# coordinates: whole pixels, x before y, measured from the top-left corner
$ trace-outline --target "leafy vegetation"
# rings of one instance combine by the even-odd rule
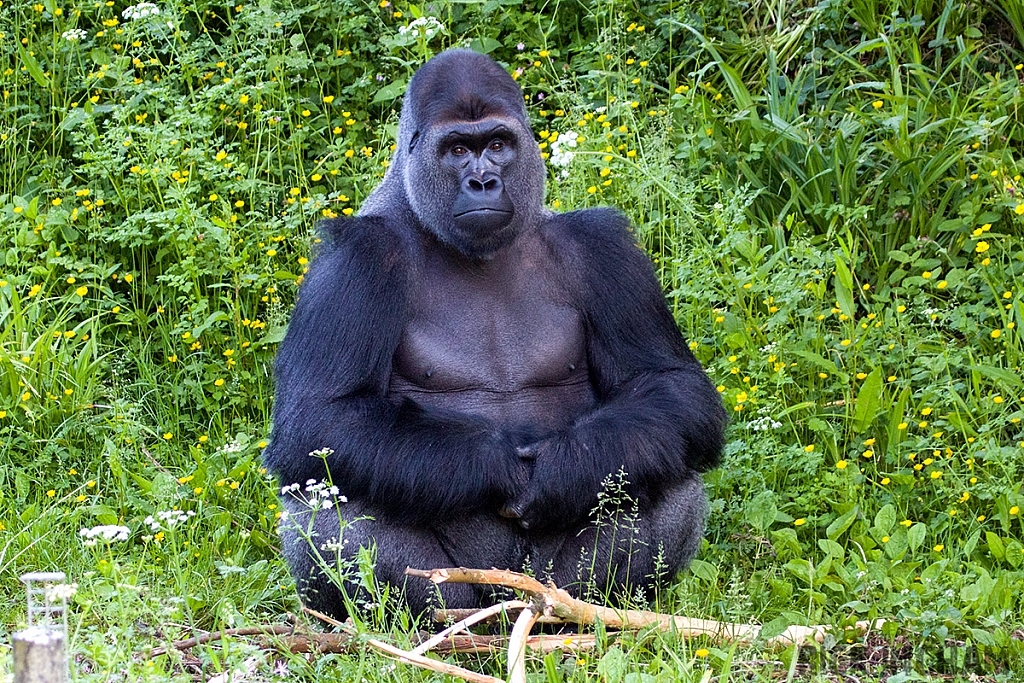
[[[706,478],[713,502],[708,539],[700,558],[654,606],[709,618],[764,622],[772,633],[791,623],[833,623],[836,635],[815,652],[764,653],[643,633],[571,658],[552,655],[529,665],[542,680],[707,680],[711,675],[758,680],[856,667],[861,681],[900,672],[900,681],[977,672],[1008,681],[1024,664],[1019,596],[1023,590],[1024,358],[1024,198],[1022,192],[1024,18],[1018,0],[879,0],[764,2],[539,3],[530,1],[394,3],[178,0],[159,4],[2,0],[0,15],[0,569],[5,629],[22,624],[18,573],[63,568],[77,583],[72,622],[76,680],[187,680],[194,671],[177,659],[132,656],[192,628],[213,629],[278,620],[298,603],[276,546],[277,489],[260,469],[259,453],[269,425],[272,359],[322,218],[351,213],[381,177],[388,163],[400,96],[414,68],[445,46],[471,46],[504,62],[522,85],[550,169],[549,205],[559,210],[611,203],[629,214],[656,264],[681,326],[734,414],[726,465]],[[428,678],[365,654],[266,660],[266,679],[369,680]],[[253,653],[253,645],[231,640],[195,652],[207,673],[231,669]],[[408,640],[408,619],[382,608],[361,625]],[[79,529],[127,525],[130,539],[84,546]],[[888,620],[881,633],[865,640],[841,626],[873,616]]]

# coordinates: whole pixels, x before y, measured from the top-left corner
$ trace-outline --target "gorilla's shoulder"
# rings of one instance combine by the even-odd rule
[[[404,231],[382,216],[357,216],[324,220],[318,224],[318,232],[320,240],[317,251],[318,256],[338,251],[360,254],[370,259],[386,256],[393,258],[399,254],[405,252],[409,245]]]
[[[622,258],[626,254],[638,251],[630,220],[621,212],[608,206],[567,212],[551,214],[548,221],[547,231],[551,238],[573,252],[576,256],[601,261]]]

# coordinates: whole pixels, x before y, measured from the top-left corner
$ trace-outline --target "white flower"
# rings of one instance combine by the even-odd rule
[[[136,5],[127,7],[122,13],[123,18],[130,21],[143,19],[149,16],[154,16],[160,14],[160,10],[155,4],[147,2],[143,2]]]
[[[78,587],[77,583],[69,584],[56,584],[48,587],[45,592],[45,598],[47,602],[52,603],[59,601],[66,601],[75,595]]]
[[[85,541],[86,545],[95,545],[98,540],[108,543],[115,541],[126,541],[130,533],[129,527],[114,525],[101,525],[90,528],[84,528],[80,529],[79,534]]]
[[[82,29],[74,28],[66,31],[61,34],[62,38],[70,42],[78,42],[85,39],[88,35],[86,31]]]
[[[399,27],[399,34],[404,36],[410,33],[417,32],[422,34],[428,41],[444,29],[443,25],[434,17],[430,16],[426,17],[422,17],[411,22],[406,26]]]

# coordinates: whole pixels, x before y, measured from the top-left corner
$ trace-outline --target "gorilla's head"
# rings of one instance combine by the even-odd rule
[[[458,48],[437,55],[415,73],[406,92],[399,125],[399,139],[388,176],[364,207],[362,213],[380,213],[381,205],[397,188],[397,180],[419,221],[442,241],[469,258],[489,258],[535,222],[543,204],[545,171],[539,148],[529,127],[521,89],[505,70],[487,56]]]

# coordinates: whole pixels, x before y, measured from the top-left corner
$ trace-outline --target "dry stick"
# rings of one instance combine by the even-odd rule
[[[435,609],[432,616],[435,623],[443,624],[462,620],[479,612],[479,609],[455,608],[449,608],[447,609]],[[563,624],[567,623],[558,617],[552,616],[540,615],[538,619],[538,623],[545,624]],[[497,620],[492,616],[487,619],[489,623]],[[510,608],[510,611],[518,611],[518,608]]]
[[[172,641],[172,648],[179,650],[183,650],[231,636],[269,635],[282,635],[294,633],[297,629],[294,625],[280,625],[278,626],[261,626],[232,629],[208,633],[189,639]],[[156,657],[167,653],[169,648],[161,647],[155,649],[148,653],[148,657]]]
[[[394,657],[399,661],[441,673],[462,678],[473,683],[505,683],[501,679],[471,671],[458,666],[435,660],[403,650],[378,640],[367,640],[368,644],[384,653]]]
[[[436,647],[433,651],[440,654],[455,653],[467,654],[487,652],[488,653],[507,648],[509,640],[506,636],[493,636],[464,634],[453,636]],[[580,651],[594,648],[597,644],[597,638],[595,634],[573,634],[571,635],[539,635],[529,636],[526,640],[526,645],[528,649],[545,653],[557,651]],[[608,637],[613,637],[615,633],[609,633]]]
[[[403,650],[378,640],[371,639],[366,641],[368,645],[391,656],[396,657],[398,661],[445,674],[462,678],[473,683],[504,683],[501,679],[477,673],[461,667],[436,660],[429,659],[419,654]],[[353,636],[357,635],[349,626],[315,610],[303,606],[303,611],[337,627]]]
[[[525,683],[525,660],[526,640],[541,611],[532,605],[525,608],[515,622],[511,635],[509,639],[507,660],[508,674],[508,683]]]
[[[510,600],[483,610],[477,611],[423,642],[411,652],[416,655],[422,655],[450,637],[454,633],[465,629],[474,624],[511,609],[524,609],[530,604],[519,600]]]
[[[565,620],[581,624],[591,624],[599,620],[610,628],[633,630],[653,626],[665,631],[673,631],[685,638],[708,636],[718,640],[749,644],[760,635],[761,626],[690,618],[639,610],[619,610],[595,605],[578,600],[553,584],[545,586],[535,579],[516,572],[459,568],[429,570],[406,569],[408,575],[426,578],[437,584],[448,582],[499,585],[525,591],[542,600],[545,610]],[[820,643],[825,639],[827,626],[806,626],[792,625],[781,634],[764,642],[770,647],[786,647],[810,638]],[[855,628],[862,633],[882,624],[884,620],[856,622]]]

